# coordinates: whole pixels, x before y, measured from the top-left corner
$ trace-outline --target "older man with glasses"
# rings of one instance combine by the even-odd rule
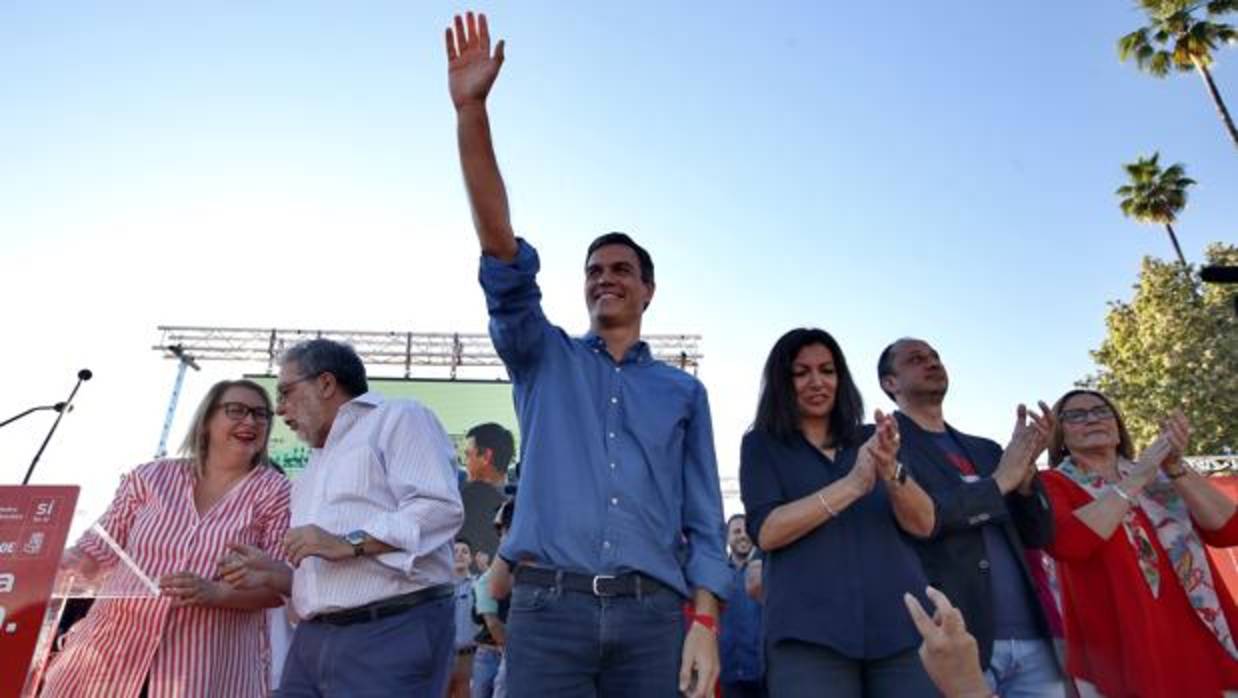
[[[432,411],[413,400],[386,401],[368,388],[364,367],[352,347],[322,338],[292,346],[281,358],[276,411],[312,450],[306,471],[293,483],[291,527],[285,540],[286,554],[296,571],[244,546],[234,546],[234,555],[221,565],[222,577],[238,586],[265,585],[289,596],[299,618],[277,696],[368,695],[443,695],[448,681],[454,634],[453,540],[464,518],[455,476],[453,445]]]

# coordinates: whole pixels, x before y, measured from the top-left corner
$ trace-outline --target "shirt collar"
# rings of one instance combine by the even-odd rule
[[[642,364],[651,362],[653,358],[651,351],[647,342],[640,340],[630,348],[619,363],[626,363],[631,362]],[[582,337],[586,345],[599,352],[607,350],[605,340],[593,331],[591,330]]]

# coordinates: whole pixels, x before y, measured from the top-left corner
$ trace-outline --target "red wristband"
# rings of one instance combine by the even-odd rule
[[[694,622],[701,625],[712,632],[717,632],[717,627],[716,620],[713,616],[705,614],[693,613],[691,617]]]

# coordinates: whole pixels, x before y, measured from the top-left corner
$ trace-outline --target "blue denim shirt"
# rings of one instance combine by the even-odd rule
[[[719,633],[720,681],[727,683],[760,681],[764,674],[764,635],[761,604],[747,595],[745,581],[747,564],[734,567],[731,593],[721,614]]]
[[[725,599],[732,576],[724,553],[723,514],[708,402],[704,386],[690,374],[653,359],[647,345],[640,341],[618,362],[614,361],[601,338],[592,334],[576,339],[550,323],[543,314],[536,277],[540,265],[536,250],[520,239],[517,256],[510,264],[483,255],[479,275],[488,305],[491,338],[512,379],[515,405],[521,431],[521,474],[513,526],[498,553],[508,561],[534,560],[540,564],[590,574],[644,573],[687,595],[694,588],[704,588]]]

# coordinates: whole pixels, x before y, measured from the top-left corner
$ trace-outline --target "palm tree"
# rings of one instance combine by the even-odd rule
[[[1119,187],[1115,193],[1121,198],[1120,207],[1125,216],[1135,218],[1138,222],[1164,225],[1184,270],[1188,267],[1172,225],[1178,213],[1185,207],[1187,200],[1187,188],[1196,182],[1185,176],[1183,164],[1176,163],[1162,170],[1158,164],[1159,153],[1154,153],[1150,158],[1138,158],[1134,163],[1124,164],[1124,168],[1130,178],[1130,183]]]
[[[1118,42],[1119,56],[1123,62],[1133,57],[1139,69],[1146,71],[1157,77],[1164,77],[1172,70],[1183,72],[1194,70],[1200,74],[1228,133],[1237,148],[1238,132],[1212,77],[1209,67],[1213,62],[1212,55],[1221,44],[1238,42],[1238,30],[1226,23],[1217,21],[1224,15],[1238,10],[1238,0],[1137,0],[1150,19],[1150,24],[1124,36]],[[1195,16],[1202,9],[1203,18]]]

